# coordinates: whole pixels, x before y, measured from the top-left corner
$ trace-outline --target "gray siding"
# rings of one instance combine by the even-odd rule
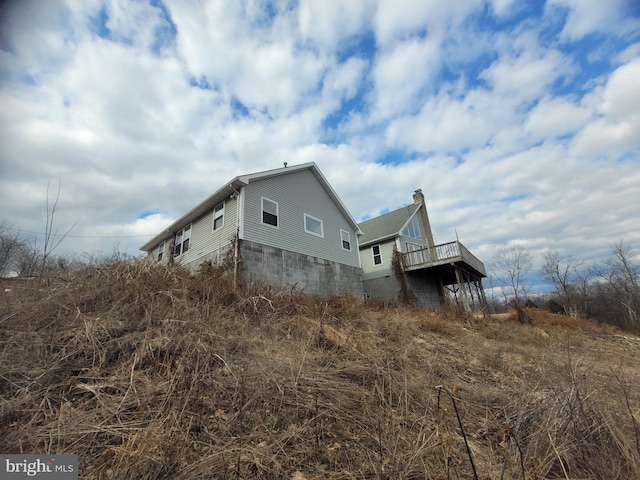
[[[157,261],[161,249],[160,244],[158,245],[148,252],[148,256],[154,260]],[[168,242],[161,242],[162,244],[162,248],[163,256],[161,261],[166,264],[168,257],[169,253],[168,248]]]
[[[399,236],[395,239],[380,244],[383,263],[379,265],[374,265],[370,246],[361,249],[363,288],[365,293],[370,300],[393,302],[404,302],[415,303],[429,308],[438,309],[441,303],[440,284],[438,276],[420,272],[408,272],[403,275],[407,290],[403,293],[402,284],[392,267],[393,251],[394,246],[398,247],[400,243],[398,250],[406,251],[406,242],[417,244],[425,244],[424,240],[414,239],[410,237]]]
[[[394,275],[392,264],[393,258],[393,249],[395,244],[394,240],[389,241],[378,244],[373,244],[363,248],[360,252],[363,272],[363,279],[369,279],[383,277],[390,275]],[[382,264],[375,265],[373,261],[372,248],[375,245],[380,245],[382,260]]]
[[[180,264],[192,268],[196,267],[205,260],[210,260],[215,263],[218,259],[218,255],[225,252],[230,246],[236,233],[237,225],[237,199],[227,199],[225,203],[224,211],[223,226],[217,230],[213,232],[213,209],[212,209],[192,223],[192,228],[190,244],[190,248],[185,254],[175,257],[175,261]]]
[[[310,170],[303,170],[285,175],[253,181],[245,188],[244,210],[245,208],[243,239],[278,248],[356,267],[360,267],[356,233]],[[279,228],[261,224],[261,200],[262,196],[278,203],[279,209]],[[323,220],[324,239],[305,232],[304,225],[304,213]],[[351,252],[343,250],[340,235],[341,229],[349,232],[351,240]]]

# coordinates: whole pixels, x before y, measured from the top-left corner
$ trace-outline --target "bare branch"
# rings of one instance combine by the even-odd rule
[[[527,284],[526,277],[532,267],[532,260],[531,256],[524,247],[518,244],[507,247],[503,247],[499,249],[494,259],[497,276],[505,289],[505,297],[507,293],[512,294],[516,303],[519,303],[521,297],[527,294]]]

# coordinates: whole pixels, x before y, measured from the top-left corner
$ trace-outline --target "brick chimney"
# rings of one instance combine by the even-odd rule
[[[421,189],[416,189],[413,198],[415,204],[421,204],[423,208],[420,208],[420,211],[424,234],[426,238],[427,244],[429,248],[431,255],[435,255],[435,245],[432,232],[428,215],[427,210],[425,199]]]

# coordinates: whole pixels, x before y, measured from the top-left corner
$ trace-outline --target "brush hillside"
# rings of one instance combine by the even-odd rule
[[[526,309],[531,324],[521,324],[508,316],[480,318],[461,315],[451,309],[435,313],[423,309],[363,304],[349,297],[322,299],[253,285],[235,290],[222,269],[206,268],[194,276],[180,269],[138,261],[112,261],[78,268],[40,281],[6,281],[0,293],[0,453],[63,453],[79,455],[80,478],[113,479],[283,478],[288,479],[544,479],[640,479],[640,339],[582,320]]]

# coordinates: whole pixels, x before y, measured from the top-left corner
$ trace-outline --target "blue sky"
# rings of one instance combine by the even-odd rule
[[[236,175],[315,160],[356,219],[365,219],[410,203],[415,188],[425,193],[437,243],[454,240],[456,230],[462,242],[489,265],[497,249],[514,242],[525,246],[540,264],[543,251],[556,250],[590,262],[606,257],[611,244],[623,239],[640,247],[640,9],[633,0],[461,1],[305,1],[53,0],[3,3],[0,19],[0,168],[0,218],[25,231],[44,231],[47,184],[62,186],[56,221],[62,233],[77,220],[74,236],[61,243],[60,252],[100,253],[118,248],[132,254],[150,237]]]

